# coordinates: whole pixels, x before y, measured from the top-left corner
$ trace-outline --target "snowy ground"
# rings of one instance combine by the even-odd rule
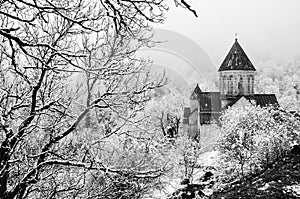
[[[201,154],[198,159],[198,166],[200,166],[200,168],[195,168],[193,178],[193,182],[191,182],[196,184],[201,182],[198,180],[203,176],[205,172],[204,173],[203,168],[208,167],[215,167],[217,164],[219,153],[218,151],[210,151]],[[177,178],[174,179],[164,179],[164,181],[168,182],[166,186],[165,185],[165,190],[159,191],[155,191],[151,197],[145,197],[145,199],[166,199],[168,195],[172,194],[173,193],[177,190],[186,186],[180,184],[182,180],[183,179]],[[205,190],[210,194],[210,190]]]

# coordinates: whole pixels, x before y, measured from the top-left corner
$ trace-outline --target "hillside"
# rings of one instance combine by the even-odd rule
[[[272,165],[270,168],[261,173],[254,176],[248,176],[244,182],[240,181],[236,181],[226,184],[222,190],[216,190],[217,185],[221,183],[213,181],[218,177],[216,176],[212,176],[211,180],[198,184],[190,184],[185,187],[182,187],[172,194],[168,199],[194,199],[198,198],[209,199],[278,199],[289,199],[300,198],[300,155],[298,150],[298,155],[293,154],[286,157]],[[211,186],[213,182],[215,185]]]
[[[281,160],[277,162],[269,169],[257,176],[251,177],[244,183],[239,182],[229,185],[228,188],[220,192],[216,192],[209,198],[216,199],[221,198],[225,199],[234,198],[258,198],[262,199],[279,198],[300,198],[300,154],[296,155],[290,155]]]

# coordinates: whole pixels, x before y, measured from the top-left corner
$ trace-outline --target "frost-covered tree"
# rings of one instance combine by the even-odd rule
[[[243,108],[229,108],[222,117],[222,138],[219,144],[219,147],[223,155],[224,164],[226,169],[233,170],[242,177],[246,174],[264,169],[283,156],[288,152],[293,144],[300,143],[299,134],[300,136],[300,123],[299,118],[295,117],[296,116],[281,109],[271,107],[263,108],[250,105]]]
[[[147,104],[144,113],[148,116],[147,122],[147,126],[151,132],[154,132],[152,139],[161,144],[161,149],[160,151],[165,160],[168,160],[170,169],[167,174],[166,183],[170,183],[170,179],[179,178],[182,180],[187,179],[191,182],[193,181],[194,170],[198,163],[198,157],[203,152],[201,149],[201,144],[189,136],[188,132],[184,132],[182,125],[183,110],[185,106],[187,99],[179,94],[177,91],[173,90],[160,89],[160,91],[154,93],[155,97],[150,100]]]
[[[164,88],[157,91],[153,94],[155,96],[147,104],[145,111],[145,115],[149,115],[148,123],[148,127],[152,128],[151,130],[155,132],[160,132],[160,136],[172,137],[176,137],[179,133],[181,131],[182,125],[183,108],[184,108],[186,101],[185,97],[181,96],[176,90],[171,92]]]
[[[128,1],[124,0],[97,1],[83,0],[5,0],[0,2],[0,103],[1,120],[0,125],[0,198],[141,198],[145,186],[161,175],[164,167],[161,162],[154,163],[156,151],[151,142],[138,138],[146,132],[138,128],[143,120],[138,114],[143,108],[145,102],[149,99],[149,90],[162,86],[161,78],[156,81],[150,78],[145,60],[138,60],[134,55],[137,49],[148,44],[149,40],[145,35],[149,22],[162,22],[167,8],[167,0]],[[194,12],[186,1],[173,0],[175,3]]]
[[[299,111],[300,103],[300,64],[299,59],[298,59],[286,64],[277,64],[271,61],[267,62],[260,62],[261,67],[259,67],[258,72],[256,78],[256,92],[261,93],[274,93],[278,99],[279,103],[281,107],[288,110]]]

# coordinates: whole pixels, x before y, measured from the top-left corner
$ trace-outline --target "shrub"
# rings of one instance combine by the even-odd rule
[[[276,109],[273,107],[261,108],[250,105],[242,108],[228,108],[221,118],[223,135],[219,142],[219,148],[222,154],[222,164],[226,167],[225,171],[243,178],[247,174],[255,173],[270,166],[276,161],[286,155],[292,145],[299,142],[299,130],[300,122],[294,115],[280,109]]]

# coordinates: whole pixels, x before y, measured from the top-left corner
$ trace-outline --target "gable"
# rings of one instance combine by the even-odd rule
[[[202,92],[198,84],[197,84],[192,94],[191,95],[190,99],[193,100],[197,100],[199,94]]]
[[[225,106],[223,109],[224,110],[228,108],[229,107],[238,106],[243,106],[247,104],[246,100],[247,102],[248,100],[248,104],[251,103],[252,105],[256,105],[262,107],[266,107],[270,105],[275,106],[279,106],[279,104],[275,95],[276,94],[253,94],[255,95],[244,96],[242,95],[238,96],[232,101],[226,105]]]
[[[231,107],[240,108],[251,105],[251,102],[248,100],[243,96],[239,98]]]

